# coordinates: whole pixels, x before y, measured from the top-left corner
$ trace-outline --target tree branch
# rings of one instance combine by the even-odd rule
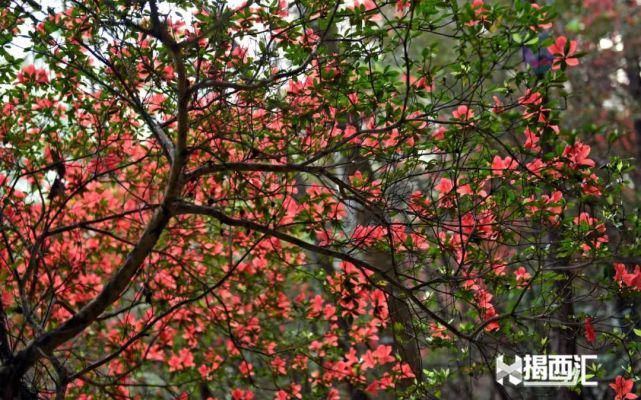
[[[362,270],[367,270],[376,273],[388,283],[396,288],[400,294],[417,305],[424,313],[445,327],[458,337],[474,342],[473,338],[463,333],[425,306],[421,300],[409,289],[392,277],[385,271],[367,262],[345,253],[333,250],[331,248],[323,247],[313,244],[278,230],[249,220],[235,219],[212,207],[198,205],[182,201],[178,201],[173,205],[176,215],[206,215],[214,218],[226,225],[240,227],[263,233],[317,254],[333,257],[350,263]],[[375,286],[381,288],[381,285],[369,280]]]

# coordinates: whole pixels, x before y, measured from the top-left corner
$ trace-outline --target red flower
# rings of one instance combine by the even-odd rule
[[[537,144],[539,140],[539,138],[536,133],[531,130],[529,129],[531,128],[526,128],[524,132],[526,137],[526,141],[524,145],[525,148],[533,151],[537,151],[541,149],[539,147]]]
[[[615,271],[615,275],[614,279],[619,283],[619,286],[622,286],[624,278],[627,273],[627,270],[625,265],[621,263],[615,263],[614,265]]]
[[[432,138],[436,140],[442,140],[445,138],[446,128],[442,126],[438,128],[432,133]]]
[[[394,361],[395,359],[392,355],[392,347],[387,345],[379,345],[375,351],[368,350],[363,356],[362,369],[365,370],[372,368],[374,368],[379,365],[383,365]]]
[[[254,398],[254,393],[250,390],[245,390],[238,388],[236,388],[231,391],[232,400],[253,400]]]
[[[627,380],[620,375],[615,378],[615,383],[611,383],[609,386],[616,392],[615,400],[623,400],[625,399],[630,400],[635,399],[638,397],[636,394],[630,393],[635,382],[631,379]]]
[[[575,40],[570,41],[569,46],[567,46],[567,37],[561,36],[556,39],[555,43],[547,48],[550,53],[555,56],[553,67],[553,69],[558,69],[564,64],[570,66],[575,66],[579,64],[578,58],[572,57],[576,51],[577,44]]]
[[[585,336],[586,340],[590,343],[595,343],[596,341],[596,336],[592,322],[590,317],[586,318],[584,323],[585,331]]]
[[[49,83],[48,72],[44,69],[38,69],[32,64],[27,66],[26,66],[17,74],[17,78],[20,83],[24,83],[30,81],[34,81],[40,84],[45,84]]]
[[[186,368],[195,367],[194,359],[193,355],[189,349],[183,347],[178,353],[173,355],[168,362],[170,372],[177,371],[181,370]]]
[[[615,275],[614,279],[618,282],[620,287],[625,286],[633,288],[637,290],[641,290],[641,266],[637,265],[632,273],[628,273],[627,269],[625,265],[620,263],[614,263]]]
[[[518,287],[525,287],[531,276],[527,271],[527,270],[524,266],[520,266],[515,272],[515,275]]]
[[[456,119],[458,119],[466,121],[474,117],[475,114],[474,114],[473,110],[469,109],[469,107],[465,105],[460,105],[456,110],[452,112],[452,116]]]
[[[504,170],[512,170],[516,168],[517,164],[515,160],[508,156],[507,155],[504,159],[496,155],[492,162],[492,171],[494,175],[498,176],[502,176]]]
[[[447,178],[442,178],[439,182],[434,188],[442,195],[449,193],[453,188],[454,186],[453,181]]]
[[[480,22],[484,22],[487,20],[487,16],[488,10],[484,6],[483,0],[473,0],[471,7],[474,12],[474,20],[467,22],[467,25],[472,26],[476,26]]]
[[[591,150],[590,146],[581,142],[577,142],[571,146],[567,145],[563,152],[563,156],[567,158],[571,161],[573,169],[582,166],[595,167],[595,162],[588,157]]]

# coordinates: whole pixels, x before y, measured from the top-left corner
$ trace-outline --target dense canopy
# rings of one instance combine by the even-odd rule
[[[639,18],[637,9],[625,15],[617,2],[572,2],[416,0],[254,0],[229,2],[214,0],[9,0],[0,13],[0,328],[0,398],[158,399],[422,399],[489,398],[632,399],[641,359],[639,354],[641,271],[640,225],[629,142],[640,143],[621,120],[596,117],[585,104],[603,38],[619,35],[608,23],[618,18]],[[587,371],[599,386],[532,389],[504,386],[495,381],[495,356],[523,354],[598,354]],[[589,38],[582,30],[604,5],[611,7],[602,32]],[[618,68],[634,68],[627,80],[641,79],[638,59]]]

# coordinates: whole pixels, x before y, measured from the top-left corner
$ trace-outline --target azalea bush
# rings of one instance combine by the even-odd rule
[[[637,296],[641,285],[637,246],[629,242],[640,226],[623,204],[628,164],[607,154],[597,157],[584,133],[566,124],[569,71],[582,67],[581,48],[571,34],[554,30],[556,7],[525,1],[247,1],[71,1],[58,2],[10,1],[1,13],[0,88],[3,112],[0,121],[0,392],[2,398],[101,398],[302,399],[410,399],[538,395],[544,393],[500,386],[493,378],[496,354],[599,354],[599,362],[589,365],[590,376],[605,383],[596,388],[550,389],[559,399],[601,395],[632,399],[636,362],[635,315],[620,319],[621,303]],[[606,368],[625,352],[627,369],[614,375]]]

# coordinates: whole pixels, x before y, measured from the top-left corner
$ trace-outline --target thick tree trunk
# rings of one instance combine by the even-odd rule
[[[573,281],[575,276],[573,271],[568,270],[561,272],[564,277],[555,283],[556,299],[558,306],[555,316],[558,324],[552,332],[551,343],[551,353],[557,355],[575,355],[577,352],[576,342],[579,334],[579,329],[575,319]],[[551,230],[549,237],[551,252],[549,258],[549,262],[551,266],[560,266],[569,264],[566,260],[557,256],[559,248],[560,238],[559,233],[555,230]],[[556,398],[559,400],[580,400],[583,398],[582,394],[577,393],[566,387],[560,387]]]
[[[564,279],[560,280],[556,283],[556,288],[558,299],[560,303],[557,315],[559,320],[560,326],[555,330],[552,345],[552,353],[560,355],[572,355],[577,354],[577,349],[576,342],[579,331],[574,318],[573,290],[572,283],[575,275],[571,272],[564,272]],[[557,396],[557,400],[579,400],[583,398],[582,395],[573,391],[569,388],[561,387]]]
[[[631,116],[637,114],[641,109],[641,40],[638,38],[636,30],[631,30],[623,37],[624,47],[625,70],[628,80],[627,91],[631,98],[630,109]],[[633,138],[635,149],[634,148],[637,167],[633,173],[634,184],[637,191],[641,188],[641,118],[637,115],[633,122]]]

